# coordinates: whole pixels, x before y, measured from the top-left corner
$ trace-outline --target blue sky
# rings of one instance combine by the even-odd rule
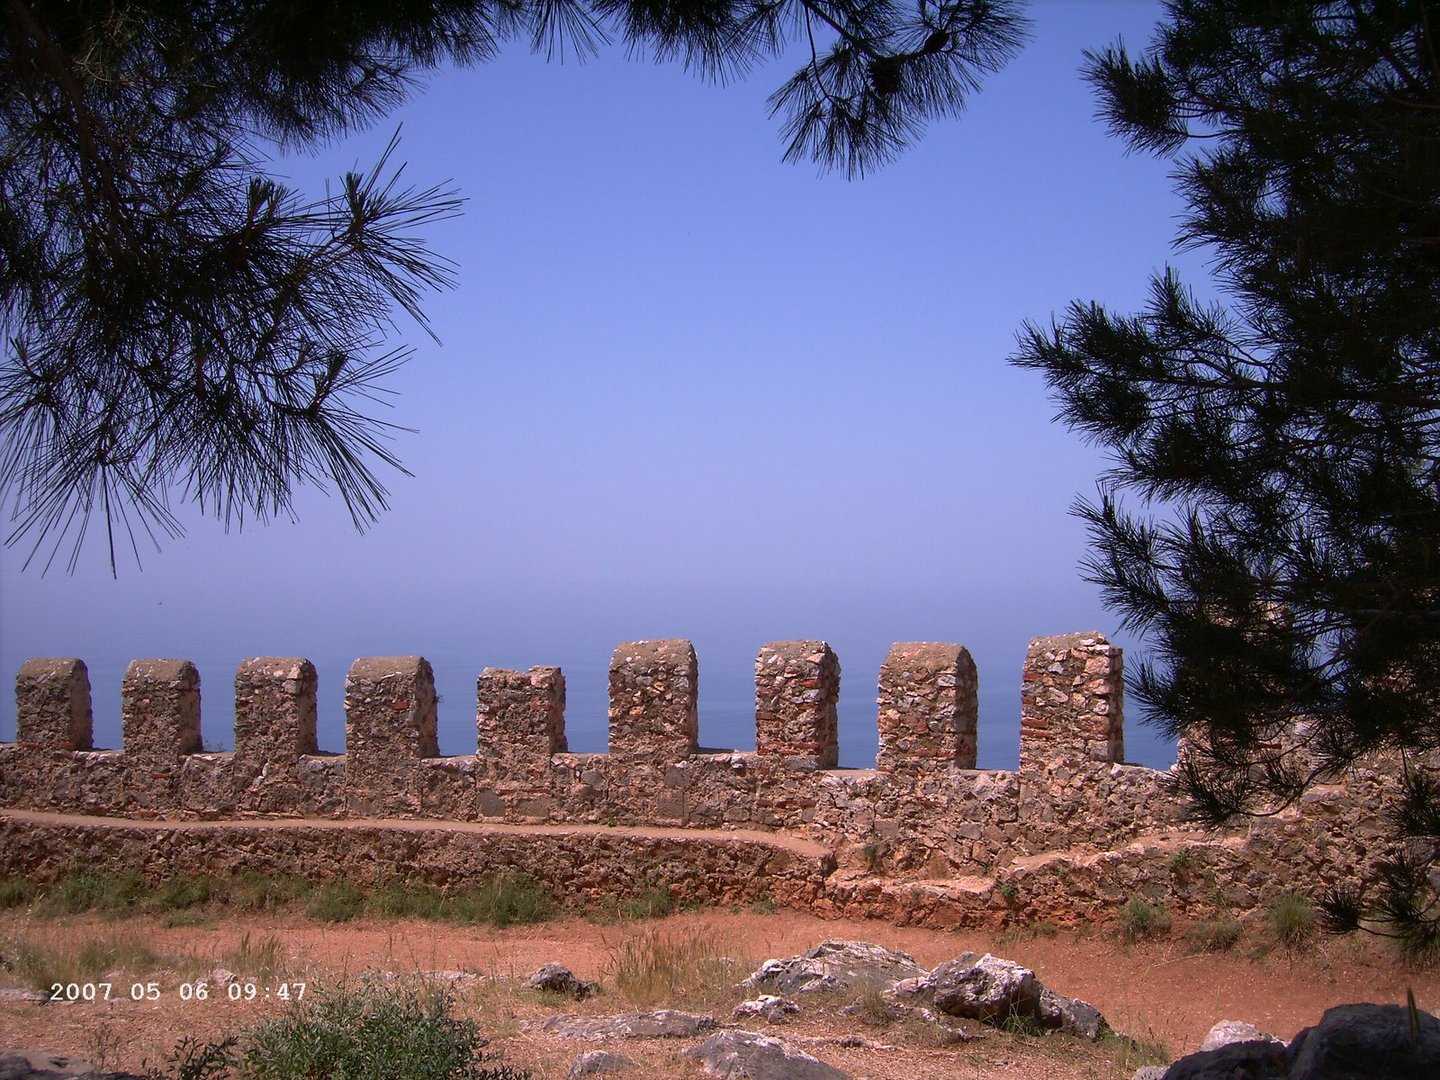
[[[858,182],[780,161],[784,143],[764,101],[794,66],[781,60],[725,87],[612,50],[587,63],[551,63],[518,47],[485,66],[439,73],[398,114],[323,154],[277,161],[275,170],[316,193],[326,177],[373,161],[398,124],[411,183],[453,182],[467,199],[463,216],[428,233],[434,249],[458,262],[459,287],[426,303],[441,347],[402,323],[415,357],[391,379],[398,453],[415,476],[391,475],[392,510],[361,536],[338,499],[302,494],[298,519],[234,532],[181,507],[189,534],[112,577],[97,545],[74,576],[21,569],[24,550],[0,551],[0,669],[8,680],[28,655],[77,655],[91,667],[98,745],[119,746],[119,678],[130,658],[188,657],[201,666],[206,743],[229,746],[232,672],[245,656],[308,655],[321,671],[321,746],[341,749],[343,673],[356,656],[421,653],[437,666],[442,752],[474,751],[474,679],[482,667],[560,663],[568,674],[572,749],[604,749],[604,671],[616,643],[644,637],[691,637],[700,656],[702,743],[753,748],[752,660],[765,640],[828,639],[842,660],[842,763],[873,761],[875,676],[891,642],[958,640],[976,655],[981,687],[981,765],[1015,767],[1021,660],[1032,635],[1118,628],[1077,572],[1086,537],[1068,507],[1092,491],[1105,459],[1056,424],[1040,377],[1005,364],[1025,320],[1047,321],[1076,298],[1131,311],[1142,305],[1150,276],[1171,262],[1200,285],[1204,263],[1171,249],[1178,210],[1165,162],[1132,155],[1095,120],[1093,94],[1077,75],[1084,49],[1149,41],[1159,5],[1141,0],[1038,1],[1028,48],[976,96],[962,119],[937,124],[895,164]],[[1160,766],[1169,758],[1130,711],[1129,758]],[[13,697],[0,708],[0,739],[14,738]]]

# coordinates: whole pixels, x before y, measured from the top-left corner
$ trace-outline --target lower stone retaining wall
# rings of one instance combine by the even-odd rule
[[[497,873],[524,873],[536,878],[564,903],[590,906],[657,887],[667,888],[676,902],[746,904],[768,899],[786,906],[805,908],[821,893],[835,863],[825,848],[757,833],[692,831],[675,833],[637,828],[508,826],[371,821],[141,822],[0,810],[0,873],[22,875],[35,882],[55,881],[73,873],[116,874],[134,870],[153,883],[179,876],[209,875],[222,881],[245,872],[301,877],[313,882],[346,881],[366,888],[393,881],[455,889],[477,886]]]

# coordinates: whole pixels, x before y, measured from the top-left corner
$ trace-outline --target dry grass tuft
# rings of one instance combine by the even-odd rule
[[[735,985],[753,966],[747,959],[736,955],[702,925],[676,930],[656,926],[626,934],[615,940],[604,939],[608,957],[603,975],[627,1001],[639,1006],[650,1006],[662,1003],[678,1007],[703,1008],[738,996]]]

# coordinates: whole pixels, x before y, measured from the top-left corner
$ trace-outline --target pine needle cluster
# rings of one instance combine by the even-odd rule
[[[1318,782],[1339,780],[1353,764],[1380,754],[1404,781],[1391,812],[1393,852],[1373,868],[1374,903],[1351,894],[1330,896],[1332,923],[1354,926],[1368,910],[1372,927],[1422,945],[1440,938],[1434,859],[1440,813],[1435,770],[1440,752],[1440,37],[1424,0],[1255,3],[1172,0],[1154,46],[1138,58],[1119,46],[1090,56],[1088,70],[1113,130],[1136,150],[1176,156],[1175,182],[1186,207],[1178,241],[1209,256],[1223,302],[1203,305],[1170,269],[1154,279],[1149,307],[1133,316],[1078,302],[1050,325],[1026,327],[1015,363],[1042,371],[1060,405],[1060,419],[1111,453],[1114,463],[1096,499],[1077,506],[1095,543],[1086,571],[1127,626],[1142,633],[1155,660],[1141,667],[1131,689],[1170,735],[1186,741],[1177,782],[1203,821],[1279,812]]]

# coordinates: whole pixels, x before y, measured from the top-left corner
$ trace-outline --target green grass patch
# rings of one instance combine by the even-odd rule
[[[147,910],[163,913],[184,911],[208,904],[225,896],[224,888],[210,876],[179,876],[163,881],[151,891],[144,905]]]
[[[426,885],[412,885],[399,881],[388,881],[375,888],[366,899],[366,909],[368,913],[380,918],[408,918],[437,919],[442,916],[445,899],[439,891]]]
[[[489,878],[478,888],[447,897],[441,909],[441,916],[447,920],[465,923],[482,923],[501,928],[513,925],[525,925],[544,921],[553,917],[560,908],[546,887],[525,874],[501,874]]]
[[[28,905],[35,897],[38,891],[35,885],[28,879],[17,875],[0,876],[0,909],[8,909]]]
[[[245,871],[226,883],[224,899],[226,904],[241,912],[272,912],[289,907],[305,899],[313,889],[303,878],[265,874],[254,871]]]
[[[1193,948],[1207,952],[1227,952],[1234,948],[1243,937],[1243,924],[1234,918],[1195,921],[1184,929],[1184,938],[1187,944]]]
[[[136,934],[111,930],[94,934],[61,946],[39,942],[30,936],[18,936],[0,940],[0,970],[39,991],[47,992],[56,984],[95,982],[117,973],[129,976],[143,976],[160,969],[183,969],[191,966],[191,959],[160,955]]]
[[[288,968],[282,957],[280,939],[272,933],[254,940],[247,930],[242,935],[237,947],[224,957],[223,965],[240,975],[254,977],[263,982],[269,982],[288,974]]]
[[[134,870],[118,875],[73,874],[39,890],[35,905],[35,913],[45,918],[78,914],[91,911],[113,916],[133,914],[148,890],[144,880]]]
[[[473,888],[446,893],[427,885],[390,880],[367,892],[349,881],[334,881],[314,886],[300,878],[248,872],[224,879],[206,875],[179,876],[152,884],[133,871],[118,875],[76,874],[42,887],[18,877],[0,878],[0,909],[31,903],[37,915],[51,917],[96,912],[114,916],[155,914],[168,926],[197,926],[210,924],[225,911],[252,913],[297,910],[320,922],[348,922],[363,914],[382,919],[415,918],[504,927],[539,922],[553,917],[561,908],[544,885],[525,874],[496,874]],[[653,888],[626,902],[626,917],[646,918],[674,910],[667,891]]]
[[[339,881],[324,884],[310,894],[304,905],[305,914],[310,918],[325,922],[345,922],[353,920],[360,915],[365,905],[366,896],[359,888],[348,882]]]
[[[1308,945],[1314,937],[1317,929],[1317,917],[1315,908],[1308,898],[1298,893],[1288,892],[1277,897],[1269,906],[1267,912],[1270,928],[1277,942],[1287,948],[1296,949]]]
[[[1128,1077],[1142,1067],[1165,1067],[1175,1059],[1165,1042],[1157,1038],[1137,1038],[1112,1032],[1103,1033],[1098,1046],[1113,1058],[1118,1075]]]
[[[1133,897],[1120,908],[1119,927],[1121,937],[1128,943],[1160,937],[1169,932],[1171,925],[1170,915],[1159,905],[1137,897]]]
[[[633,921],[662,918],[671,914],[676,910],[676,904],[666,884],[650,884],[641,891],[620,901],[618,909],[619,916],[623,919]]]

